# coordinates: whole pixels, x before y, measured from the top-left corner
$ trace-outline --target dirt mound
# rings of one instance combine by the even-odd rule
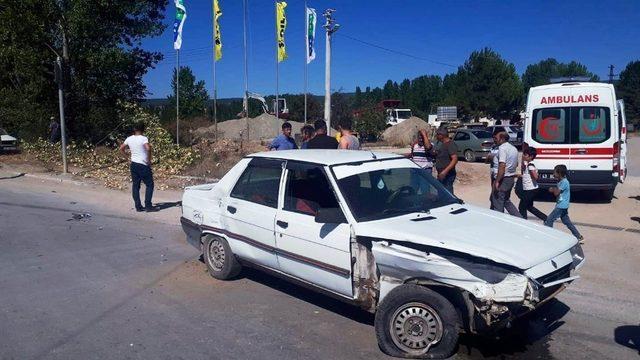
[[[257,140],[270,139],[275,137],[281,133],[281,126],[284,120],[278,119],[273,115],[263,114],[254,118],[244,118],[229,120],[218,123],[218,134],[221,139],[230,139],[237,140],[242,139]],[[193,131],[194,138],[199,139],[213,139],[215,136],[215,125],[199,128]],[[290,121],[291,125],[293,134],[300,133],[303,124],[295,121]]]
[[[410,146],[417,136],[418,130],[422,129],[426,129],[429,134],[431,130],[429,125],[425,121],[417,117],[413,116],[408,119],[396,125],[390,127],[383,132],[382,136],[385,142],[395,146]]]

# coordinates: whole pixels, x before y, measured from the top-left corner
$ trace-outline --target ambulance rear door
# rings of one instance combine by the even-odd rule
[[[618,120],[618,131],[620,147],[619,156],[619,182],[622,183],[624,182],[628,169],[627,168],[627,137],[626,118],[624,102],[623,100],[617,100]]]

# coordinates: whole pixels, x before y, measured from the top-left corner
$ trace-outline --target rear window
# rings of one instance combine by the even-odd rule
[[[536,109],[533,113],[531,135],[536,142],[546,144],[600,143],[606,141],[610,136],[611,127],[610,120],[610,112],[609,108],[603,107],[563,107],[561,108],[550,108]]]
[[[478,138],[481,139],[488,139],[492,138],[492,134],[490,132],[483,130],[475,130],[471,132]]]

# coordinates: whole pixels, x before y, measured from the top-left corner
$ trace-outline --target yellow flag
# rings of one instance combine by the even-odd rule
[[[287,24],[287,21],[285,13],[285,9],[287,5],[286,1],[281,1],[276,3],[276,20],[277,42],[278,47],[277,56],[278,62],[284,61],[287,57],[285,42],[285,32]]]
[[[219,24],[219,19],[222,15],[222,12],[219,6],[218,0],[214,0],[213,4],[214,20],[214,39],[215,57],[215,61],[221,60],[222,56],[222,51],[221,34]]]

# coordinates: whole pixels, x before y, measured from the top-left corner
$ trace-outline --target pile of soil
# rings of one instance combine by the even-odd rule
[[[422,129],[426,129],[429,134],[431,133],[430,125],[419,117],[413,116],[399,124],[392,126],[385,130],[382,135],[384,141],[391,145],[403,147],[411,145],[416,138],[417,138],[418,130]]]
[[[269,114],[263,114],[254,118],[244,118],[229,120],[218,123],[218,135],[220,139],[245,140],[261,140],[274,138],[281,133],[281,125],[285,121]],[[211,140],[215,138],[215,125],[199,128],[193,131],[193,135],[196,140],[207,139]],[[292,125],[292,134],[300,133],[303,124],[295,121],[289,121]]]

